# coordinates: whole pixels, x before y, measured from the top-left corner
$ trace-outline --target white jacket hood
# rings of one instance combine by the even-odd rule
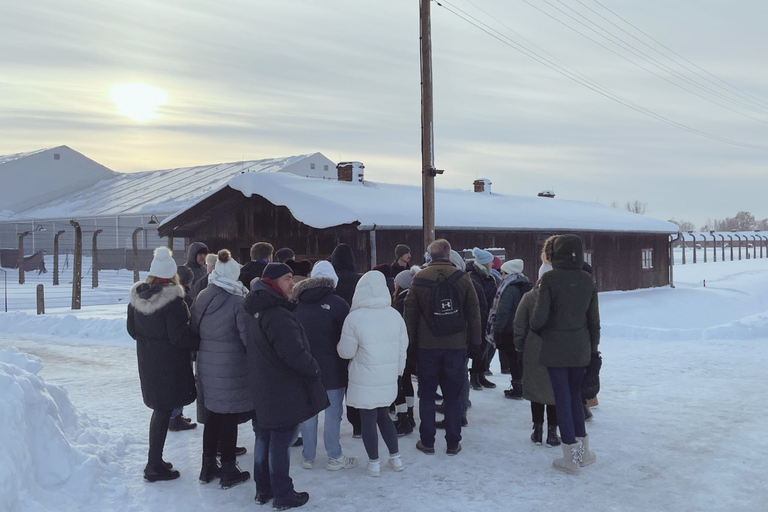
[[[354,294],[350,311],[354,311],[361,308],[378,308],[391,306],[392,298],[389,292],[384,275],[378,271],[373,270],[364,274],[357,283]]]

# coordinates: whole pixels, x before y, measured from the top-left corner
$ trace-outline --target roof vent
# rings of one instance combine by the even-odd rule
[[[364,180],[364,165],[360,162],[353,161],[351,162],[339,162],[336,167],[338,172],[337,176],[339,181],[356,182],[362,183]]]
[[[490,180],[485,178],[476,179],[473,183],[474,187],[474,192],[478,193],[482,193],[491,194],[491,184],[492,184]]]
[[[550,190],[544,190],[538,193],[538,197],[542,197],[553,198],[555,197],[555,195],[554,191]]]

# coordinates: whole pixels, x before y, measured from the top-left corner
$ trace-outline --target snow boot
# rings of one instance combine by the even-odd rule
[[[144,478],[147,482],[166,481],[176,479],[180,477],[179,471],[167,468],[163,463],[151,465],[149,463],[144,470]]]
[[[511,386],[509,390],[505,390],[504,393],[505,397],[510,399],[521,400],[523,399],[523,395],[522,382],[514,380],[511,382]]]
[[[407,413],[397,413],[397,420],[395,423],[395,425],[398,437],[399,437],[413,433],[413,428],[407,415]]]
[[[488,380],[484,374],[480,374],[478,377],[478,380],[482,387],[491,389],[496,388],[496,384]]]
[[[209,483],[215,478],[221,478],[221,467],[218,462],[215,456],[213,457],[209,457],[203,456],[202,466],[199,477],[199,481],[205,483]]]
[[[221,470],[220,485],[221,489],[227,489],[244,482],[248,481],[250,478],[250,473],[246,471],[241,471],[235,461],[230,462],[223,462]]]
[[[169,431],[182,431],[194,429],[197,427],[197,423],[189,422],[185,421],[181,415],[177,416],[177,417],[170,420],[168,428]]]
[[[584,467],[593,463],[596,461],[596,453],[589,451],[589,440],[588,435],[584,437],[576,437],[576,439],[582,443],[584,452],[583,453],[582,459],[579,466]]]
[[[297,492],[293,490],[286,496],[281,498],[275,497],[273,501],[273,508],[276,510],[287,510],[287,509],[300,507],[307,503],[309,499],[309,494],[306,492]]]
[[[483,386],[480,381],[480,374],[478,373],[474,373],[474,372],[470,374],[470,385],[473,390],[478,391],[483,390]]]
[[[580,474],[580,465],[583,453],[583,445],[577,439],[576,443],[570,445],[563,443],[562,446],[564,457],[553,460],[553,466],[557,469],[565,472],[569,474],[576,475]]]
[[[543,427],[543,423],[534,423],[533,428],[533,432],[531,435],[531,440],[537,445],[542,445]]]
[[[407,417],[411,427],[415,428],[416,424],[414,416],[414,407],[408,407],[407,410]]]
[[[562,443],[557,435],[557,425],[548,424],[548,431],[546,440],[546,444],[551,447],[559,446]]]

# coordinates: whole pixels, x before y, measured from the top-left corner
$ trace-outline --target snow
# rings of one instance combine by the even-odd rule
[[[422,190],[420,186],[389,184],[364,181],[362,187],[355,183],[341,181],[308,179],[288,174],[266,174],[246,172],[235,176],[229,182],[229,186],[240,191],[247,197],[258,194],[277,206],[287,206],[296,219],[310,226],[320,229],[357,222],[365,229],[420,228],[422,224]],[[618,232],[677,233],[678,227],[671,223],[632,213],[621,209],[595,203],[548,198],[479,193],[464,190],[435,188],[435,223],[437,228],[476,229],[582,231]]]
[[[443,438],[438,432],[436,456],[426,456],[415,449],[417,433],[399,439],[406,471],[397,474],[384,468],[379,479],[367,477],[364,466],[336,473],[324,470],[324,451],[319,445],[316,469],[306,471],[299,466],[300,449],[292,449],[291,474],[297,489],[311,493],[307,511],[468,511],[505,510],[646,511],[651,510],[704,511],[764,510],[768,498],[765,426],[768,416],[764,404],[766,393],[765,365],[768,358],[768,259],[675,265],[675,287],[600,293],[603,338],[600,347],[604,360],[598,406],[587,428],[598,461],[574,478],[551,469],[551,462],[561,451],[531,444],[529,403],[504,399],[502,392],[509,378],[498,373],[498,361],[491,364],[498,389],[473,392],[468,427],[462,430],[462,453],[447,458]],[[203,429],[169,434],[164,455],[183,474],[177,481],[148,484],[142,480],[150,412],[143,404],[137,376],[134,344],[125,331],[125,304],[84,307],[80,312],[61,308],[39,316],[29,309],[0,315],[0,510],[11,512],[103,510],[116,511],[217,510],[254,508],[252,481],[225,491],[198,483]],[[341,426],[344,453],[366,460],[362,442],[354,438],[346,419]],[[247,424],[241,426],[239,443],[250,451],[238,459],[243,469],[251,470],[253,434]],[[185,414],[195,418],[195,405],[185,407]],[[123,279],[101,273],[102,284],[114,279]]]

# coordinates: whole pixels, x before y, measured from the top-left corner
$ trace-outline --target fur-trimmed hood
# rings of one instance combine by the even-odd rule
[[[333,279],[322,277],[315,277],[305,279],[295,284],[292,295],[293,299],[303,302],[315,302],[328,294],[333,294],[335,290],[335,285]],[[301,296],[307,290],[322,289],[321,291],[308,294],[302,299]]]
[[[184,298],[184,289],[179,285],[155,284],[151,285],[145,282],[137,282],[132,286],[130,294],[130,304],[139,312],[143,314],[151,314],[158,311],[178,298]]]

